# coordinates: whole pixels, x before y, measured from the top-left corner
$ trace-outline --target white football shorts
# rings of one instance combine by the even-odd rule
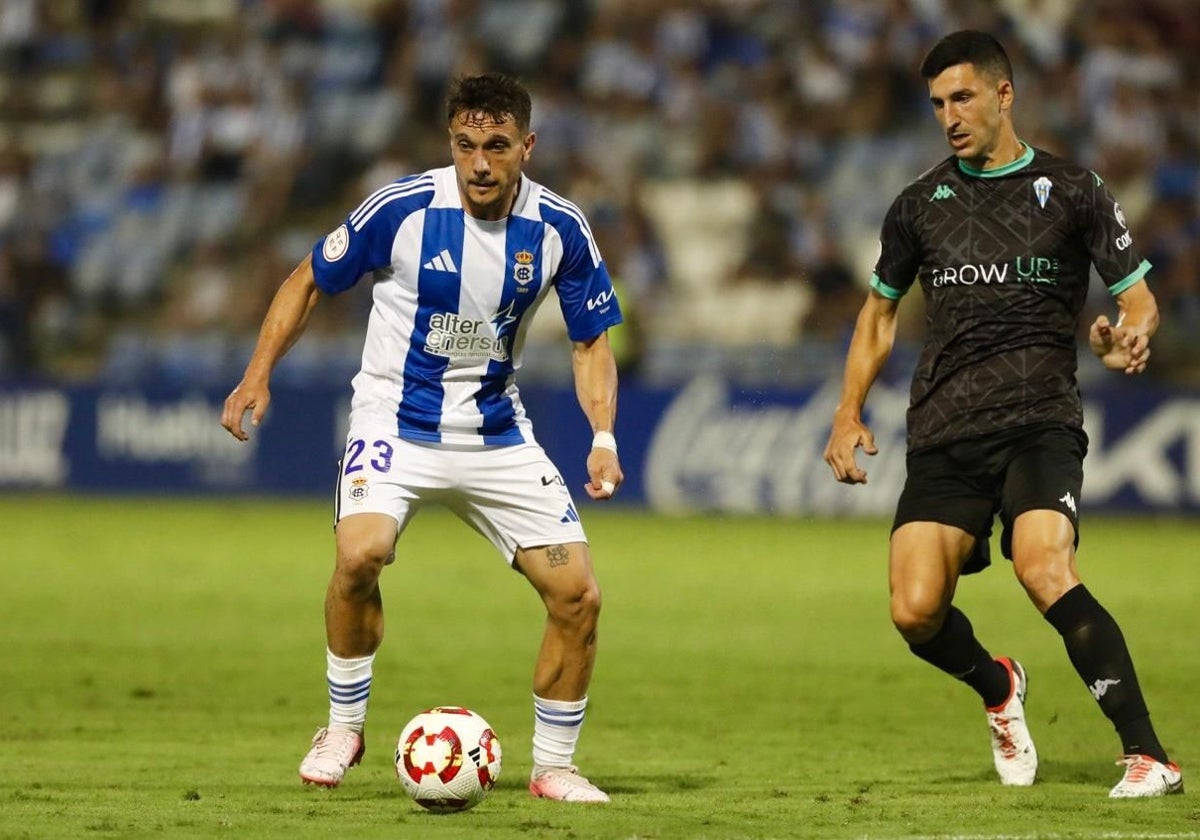
[[[538,443],[473,448],[411,442],[400,438],[392,431],[380,431],[377,426],[351,428],[339,467],[335,519],[363,512],[388,514],[397,520],[400,534],[420,509],[433,503],[448,508],[493,544],[510,565],[517,549],[587,541],[578,513],[561,474]]]

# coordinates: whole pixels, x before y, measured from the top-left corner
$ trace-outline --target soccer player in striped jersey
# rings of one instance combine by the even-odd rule
[[[963,31],[946,36],[929,52],[921,68],[936,116],[954,153],[901,191],[884,220],[879,261],[851,342],[825,457],[839,482],[866,483],[866,473],[855,464],[855,450],[878,451],[861,414],[868,391],[892,350],[898,301],[918,279],[928,307],[926,342],[913,379],[908,414],[907,477],[893,524],[889,567],[892,621],[915,655],[965,683],[982,698],[991,732],[994,763],[1003,784],[1023,786],[1034,783],[1039,760],[1025,720],[1026,673],[1010,657],[992,658],[976,638],[970,621],[952,602],[960,576],[986,567],[993,516],[1000,513],[1001,547],[1030,599],[1063,640],[1069,659],[1121,740],[1125,775],[1109,794],[1114,797],[1149,797],[1182,791],[1182,777],[1154,731],[1125,640],[1116,622],[1081,582],[1077,570],[1078,510],[1087,440],[1076,372],[1075,337],[1094,265],[1121,313],[1115,325],[1102,315],[1090,326],[1090,347],[1106,368],[1132,375],[1144,371],[1159,313],[1145,279],[1150,264],[1138,255],[1121,209],[1096,174],[1021,142],[1012,124],[1014,90],[1010,63],[1001,45],[987,33]]]
[[[447,507],[495,546],[505,561],[527,578],[544,602],[548,617],[533,676],[534,731],[531,794],[564,801],[607,802],[608,796],[579,773],[573,763],[594,662],[600,596],[586,539],[570,490],[533,435],[515,380],[530,319],[553,286],[568,328],[576,394],[594,434],[584,489],[593,500],[610,499],[623,480],[614,433],[618,376],[606,331],[622,321],[611,278],[580,208],[526,177],[521,170],[535,147],[529,92],[517,81],[497,73],[458,79],[448,97],[447,117],[452,165],[398,180],[369,196],[323,239],[284,282],[272,300],[243,379],[227,398],[221,423],[237,438],[246,441],[245,412],[258,427],[270,402],[270,372],[303,331],[310,312],[323,296],[343,292],[369,273],[375,282],[360,371],[354,378],[349,430],[337,488],[335,568],[326,593],[327,675],[330,707],[328,724],[318,730],[299,770],[304,782],[333,787],[364,754],[363,733],[375,654],[383,638],[383,608],[378,582],[384,567],[394,561],[397,539],[419,509],[434,503]]]

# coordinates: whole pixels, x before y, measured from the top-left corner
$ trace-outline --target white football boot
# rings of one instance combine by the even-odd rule
[[[1110,792],[1109,796],[1113,798],[1128,798],[1151,797],[1183,793],[1183,783],[1181,769],[1174,762],[1162,763],[1149,756],[1143,755],[1128,755],[1117,761],[1118,765],[1124,764],[1126,768],[1123,778]]]
[[[361,733],[352,730],[321,728],[314,735],[311,747],[298,769],[303,782],[331,788],[336,787],[342,780],[347,770],[360,762],[365,751],[365,744]]]
[[[578,773],[578,769],[574,766],[534,768],[529,786],[530,793],[536,797],[568,802],[591,803],[606,803],[610,801],[609,796]]]
[[[986,709],[991,735],[994,763],[1002,784],[1012,786],[1028,786],[1033,784],[1036,776],[1038,764],[1037,752],[1026,724],[1023,704],[1027,689],[1027,679],[1024,670],[1020,664],[1006,657],[996,659],[1008,672],[1012,683],[1008,698],[1000,705]]]

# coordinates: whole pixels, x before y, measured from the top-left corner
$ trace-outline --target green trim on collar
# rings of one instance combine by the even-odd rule
[[[999,177],[1010,174],[1027,166],[1032,160],[1034,156],[1034,149],[1027,144],[1022,143],[1026,151],[1019,158],[1008,164],[994,169],[978,169],[967,164],[961,160],[956,161],[961,171],[969,176],[985,178]]]

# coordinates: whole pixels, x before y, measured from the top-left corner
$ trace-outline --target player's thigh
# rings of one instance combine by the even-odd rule
[[[971,555],[978,542],[975,536],[960,527],[927,520],[905,522],[892,533],[889,554],[889,587],[893,619],[898,626],[919,625],[932,621],[937,623],[952,601],[964,559]]]
[[[893,581],[911,576],[920,580],[932,580],[948,574],[953,581],[959,574],[979,572],[990,563],[988,544],[999,490],[997,481],[980,462],[964,469],[962,444],[955,448],[942,448],[910,454],[906,460],[906,481],[898,501],[892,528],[890,575]]]
[[[437,450],[402,440],[389,430],[370,426],[352,426],[344,454],[338,465],[338,479],[335,495],[335,524],[339,561],[357,562],[364,555],[375,557],[382,556],[387,563],[394,559],[393,549],[397,538],[424,502],[445,491],[448,471]]]
[[[1001,545],[1005,555],[1020,564],[1026,554],[1053,549],[1062,552],[1077,547],[1079,538],[1078,502],[1082,490],[1084,457],[1086,452],[1086,439],[1080,431],[1057,427],[1033,433],[1015,455],[1007,467],[1002,491],[1000,515],[1003,526]],[[1025,516],[1033,512],[1046,512],[1047,515]]]
[[[1043,614],[1067,592],[1080,583],[1075,558],[1075,530],[1068,517],[1054,510],[1036,509],[1021,513],[1014,522],[1012,559],[1015,573],[1031,600]]]
[[[381,568],[394,560],[394,549],[399,531],[397,520],[391,514],[363,512],[351,514],[341,518],[335,527],[336,561],[338,567],[345,570],[368,571],[373,570],[377,573]]]
[[[493,448],[479,452],[461,453],[459,486],[447,504],[457,514],[490,542],[507,562],[512,564],[521,549],[580,544],[586,549],[586,538],[576,506],[558,470],[538,444],[524,444],[518,446]],[[577,561],[562,565],[582,565]]]
[[[562,605],[570,609],[585,607],[590,610],[599,610],[600,593],[587,543],[570,543],[518,548],[514,562],[516,568],[521,571],[545,602],[550,605]]]

